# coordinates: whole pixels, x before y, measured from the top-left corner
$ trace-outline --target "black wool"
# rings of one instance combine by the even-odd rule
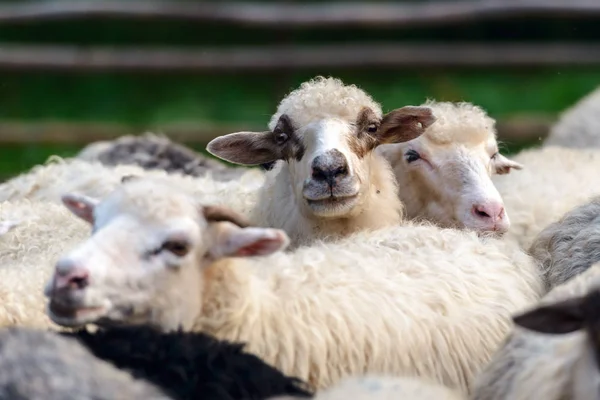
[[[61,335],[76,338],[88,348],[95,356],[131,373],[134,377],[148,380],[176,399],[235,400],[256,400],[281,395],[289,395],[311,397],[312,393],[306,384],[300,380],[286,376],[257,357],[243,351],[243,344],[221,341],[205,334],[183,331],[164,333],[150,326],[130,326],[103,329],[93,334],[84,330],[76,332],[62,332]]]

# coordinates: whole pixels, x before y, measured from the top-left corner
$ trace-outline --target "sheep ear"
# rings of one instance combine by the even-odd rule
[[[493,165],[497,174],[509,174],[512,168],[519,170],[523,169],[523,165],[517,162],[511,160],[504,156],[499,153],[497,153],[493,160]]]
[[[582,304],[583,300],[581,298],[577,298],[550,305],[542,306],[514,317],[513,320],[515,324],[530,330],[541,333],[552,334],[566,334],[583,328],[585,321]]]
[[[263,164],[275,161],[281,157],[280,151],[278,147],[272,139],[272,134],[269,130],[264,132],[241,132],[225,135],[214,139],[208,143],[206,150],[211,154],[219,158],[232,163],[244,165],[256,165]]]
[[[63,195],[61,199],[64,205],[75,215],[91,224],[95,223],[93,214],[95,208],[98,203],[98,200],[90,198],[90,197],[78,194],[71,193]]]
[[[289,239],[285,232],[278,229],[253,227],[241,228],[229,222],[214,223],[213,240],[209,253],[212,258],[216,259],[224,257],[238,257],[261,256],[268,255],[276,252],[282,250],[289,245]]]
[[[431,125],[436,121],[436,120],[430,107],[424,107],[406,106],[387,113],[383,118],[379,130],[378,138],[380,144],[399,143],[409,141],[418,137]]]

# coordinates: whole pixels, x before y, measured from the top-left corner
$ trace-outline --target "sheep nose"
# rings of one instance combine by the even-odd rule
[[[336,179],[347,177],[349,175],[348,168],[348,164],[346,158],[342,153],[335,149],[327,152],[327,153],[317,156],[312,163],[312,178],[317,181],[326,182],[331,186],[333,186]]]
[[[494,224],[499,221],[503,219],[504,215],[504,207],[502,203],[496,202],[488,202],[486,203],[473,205],[473,213],[477,218],[490,223]]]
[[[69,289],[83,289],[89,285],[89,271],[83,267],[68,259],[62,259],[55,265],[54,290]]]

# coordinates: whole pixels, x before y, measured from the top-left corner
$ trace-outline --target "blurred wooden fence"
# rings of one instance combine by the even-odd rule
[[[184,72],[239,70],[275,70],[320,67],[353,68],[402,67],[532,67],[566,65],[592,66],[600,65],[600,43],[425,43],[394,44],[364,43],[340,45],[296,46],[291,45],[225,48],[122,48],[32,45],[0,43],[0,68],[24,70],[107,71]],[[169,20],[219,23],[272,29],[276,34],[292,29],[330,29],[358,27],[395,29],[410,27],[436,27],[499,19],[509,21],[533,17],[557,18],[600,17],[600,0],[481,0],[402,3],[398,2],[378,3],[323,2],[319,3],[290,2],[278,3],[170,1],[94,1],[75,0],[71,1],[37,1],[0,3],[0,26],[25,26],[33,22],[102,19],[124,19],[132,22],[146,20]],[[6,123],[0,126],[0,143],[16,143],[30,141],[71,143],[105,139],[131,132],[131,128],[112,125],[38,124],[24,125]],[[501,139],[532,140],[545,135],[551,119],[543,117],[526,121],[499,121]],[[171,137],[185,141],[205,141],[225,132],[232,132],[239,127],[179,127],[163,128]]]

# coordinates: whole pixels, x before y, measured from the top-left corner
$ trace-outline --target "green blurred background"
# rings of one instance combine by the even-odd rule
[[[181,73],[48,71],[19,68],[0,68],[0,120],[23,123],[56,121],[124,124],[139,134],[146,130],[160,131],[168,135],[164,127],[177,122],[192,124],[264,127],[282,96],[303,81],[316,75],[334,75],[364,88],[388,109],[422,102],[427,98],[470,101],[482,106],[496,119],[526,114],[541,114],[554,116],[600,84],[600,68],[593,66],[582,67],[574,66],[513,68],[515,67],[432,68],[427,66],[410,68],[328,68],[291,70]],[[501,42],[598,42],[600,38],[599,18],[579,17],[552,18],[502,19],[478,22],[422,27],[389,28],[285,29],[283,33],[276,29],[228,24],[149,20],[105,19],[66,20],[0,24],[0,44],[150,47],[154,46],[193,47],[223,47],[278,44],[345,44],[353,42],[409,43],[430,42],[485,42],[491,45]],[[44,161],[52,154],[68,156],[80,149],[81,144],[60,144],[38,143],[33,134],[31,139],[18,144],[2,144],[0,148],[0,180]],[[535,142],[507,143],[510,152]],[[201,151],[206,143],[196,142],[191,145]]]

